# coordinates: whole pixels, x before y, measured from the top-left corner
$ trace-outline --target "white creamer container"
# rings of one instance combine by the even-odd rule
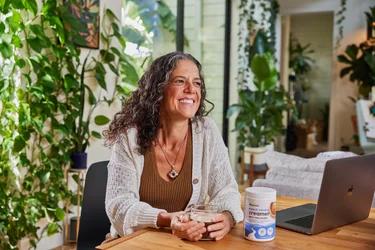
[[[246,239],[254,241],[268,241],[273,240],[275,236],[276,202],[276,190],[270,188],[260,187],[250,187],[245,189],[244,214],[244,235]]]

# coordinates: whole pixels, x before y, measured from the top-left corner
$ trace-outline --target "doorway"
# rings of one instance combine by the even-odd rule
[[[329,107],[331,91],[332,75],[333,32],[334,22],[334,12],[315,12],[282,16],[282,35],[281,64],[282,78],[296,104],[298,112],[298,119],[293,120],[289,115],[288,122],[286,149],[288,153],[307,158],[314,157],[320,152],[327,151],[328,147]]]

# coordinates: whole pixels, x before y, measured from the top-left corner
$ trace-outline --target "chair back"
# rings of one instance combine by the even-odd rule
[[[103,161],[92,164],[87,171],[84,188],[83,198],[77,246],[77,250],[91,250],[102,243],[105,239],[105,235],[109,232],[111,225],[105,210],[105,201],[106,189],[108,173],[107,169],[108,161]]]

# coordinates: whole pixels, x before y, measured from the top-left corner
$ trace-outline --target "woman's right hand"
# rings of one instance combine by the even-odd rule
[[[202,238],[202,234],[206,232],[206,228],[204,223],[191,220],[189,218],[187,215],[183,215],[179,216],[175,216],[172,218],[170,228],[172,229],[172,233],[178,237],[182,239],[186,239],[190,241],[197,241],[201,239]]]

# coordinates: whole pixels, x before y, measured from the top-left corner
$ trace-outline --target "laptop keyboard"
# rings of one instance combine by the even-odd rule
[[[312,228],[313,221],[314,217],[314,214],[310,214],[312,215],[309,215],[295,219],[287,221],[284,222],[287,223],[298,226],[305,228]]]

